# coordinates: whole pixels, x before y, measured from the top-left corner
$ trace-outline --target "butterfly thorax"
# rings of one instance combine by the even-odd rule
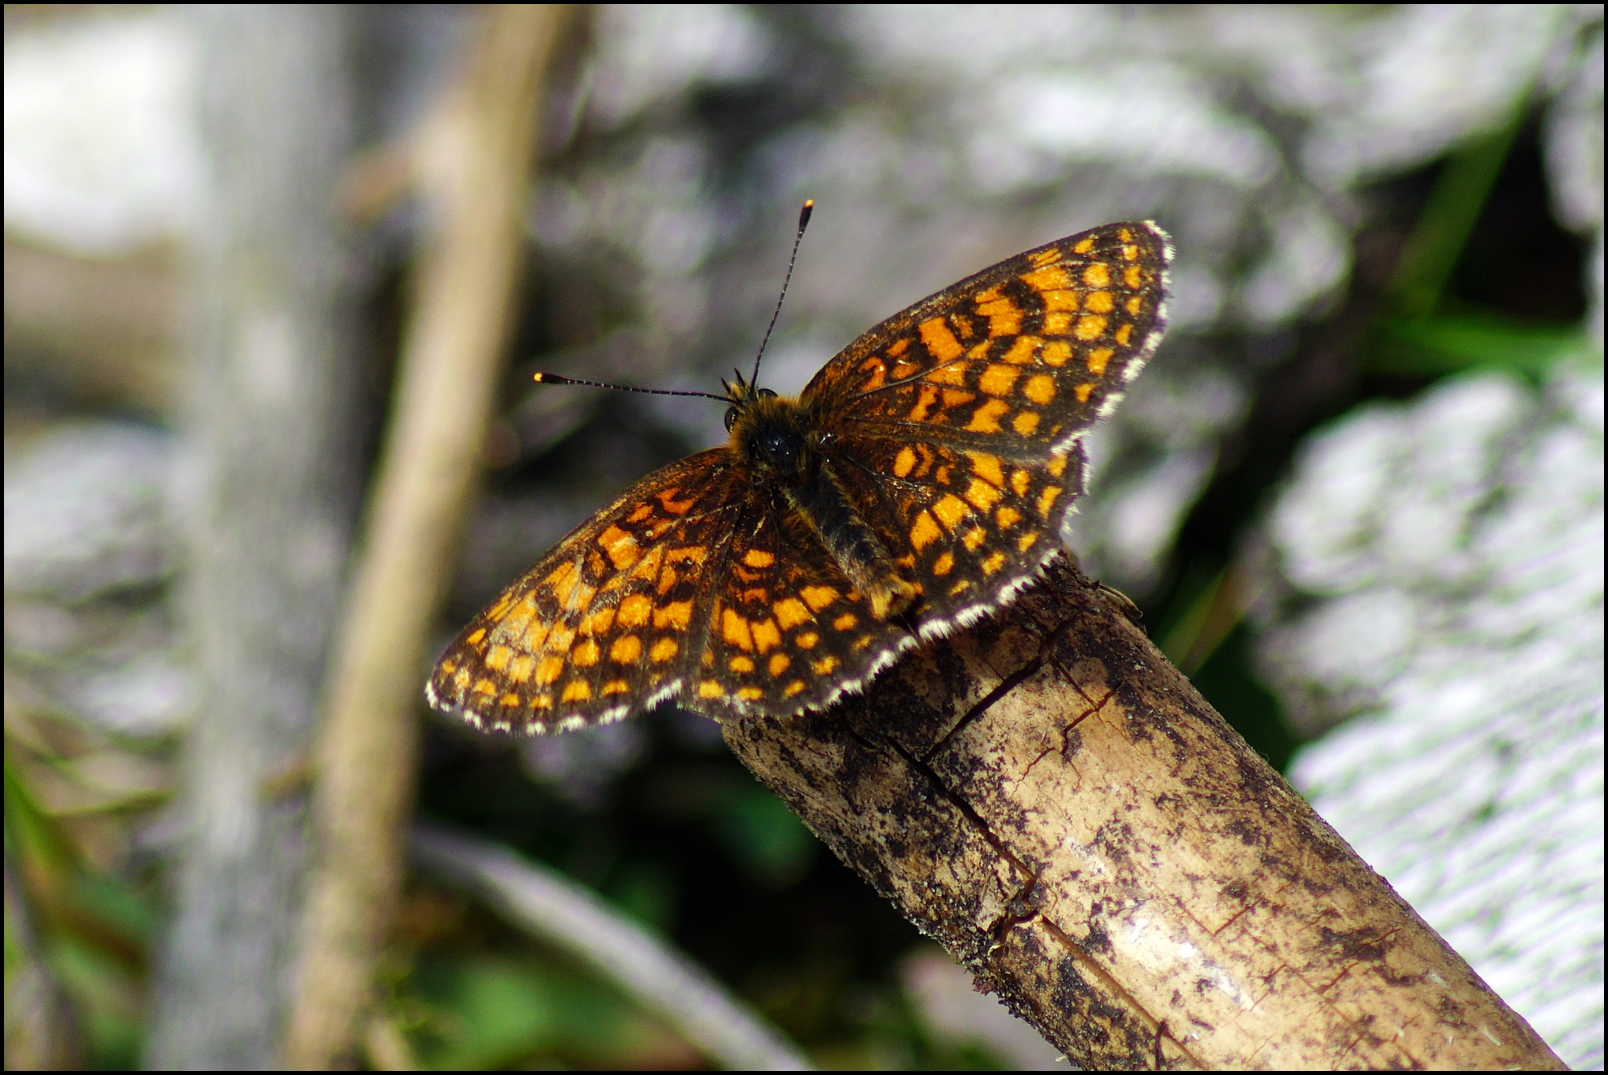
[[[728,450],[754,487],[774,490],[807,522],[852,586],[866,596],[876,619],[885,619],[906,609],[920,592],[903,575],[885,543],[857,509],[834,472],[828,439],[809,402],[743,386],[733,391],[734,402],[727,421],[731,433]]]

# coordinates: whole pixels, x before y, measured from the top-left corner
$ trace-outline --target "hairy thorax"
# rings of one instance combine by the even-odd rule
[[[756,485],[777,489],[810,525],[849,582],[869,599],[874,617],[884,620],[907,609],[920,593],[900,572],[884,540],[865,521],[834,474],[828,444],[808,405],[795,398],[778,396],[766,390],[739,391],[726,418],[731,440],[727,448]]]

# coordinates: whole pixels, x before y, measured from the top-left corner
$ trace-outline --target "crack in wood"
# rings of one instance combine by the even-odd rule
[[[926,751],[920,756],[923,762],[930,760],[940,750],[961,730],[985,712],[1022,682],[1038,672],[1043,667],[1045,660],[1041,653],[1015,672],[1003,678],[999,684],[974,705]]]
[[[1022,873],[1030,887],[1037,873],[1025,864],[996,837],[987,823],[971,803],[948,787],[936,771],[924,761],[893,740],[885,739],[886,743],[910,766],[922,775],[938,793],[975,825],[982,837],[997,854]]]

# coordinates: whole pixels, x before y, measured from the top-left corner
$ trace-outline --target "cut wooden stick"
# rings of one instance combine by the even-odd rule
[[[973,974],[1078,1065],[1088,1068],[1563,1068],[1556,1055],[1204,700],[1113,601],[1064,561],[1055,561],[1043,578],[987,623],[914,652],[859,695],[823,714],[789,722],[750,720],[723,726],[728,744],[836,853]]]

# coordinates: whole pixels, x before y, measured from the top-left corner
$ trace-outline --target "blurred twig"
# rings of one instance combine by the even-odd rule
[[[413,837],[414,855],[422,867],[442,877],[476,890],[523,930],[582,959],[645,1006],[661,1016],[710,1057],[732,1070],[807,1070],[810,1061],[759,1016],[725,990],[705,970],[565,876],[521,858],[503,846],[433,826],[419,826]]]
[[[450,110],[438,117],[416,163],[436,228],[420,260],[413,316],[403,344],[394,412],[372,492],[364,539],[327,689],[315,795],[318,853],[301,940],[302,963],[283,1050],[287,1065],[326,1068],[350,1054],[400,889],[406,822],[413,790],[422,658],[428,629],[453,566],[457,535],[476,479],[508,326],[522,240],[522,216],[539,120],[543,77],[568,9],[509,5],[488,8]]]
[[[414,1053],[405,1035],[392,1016],[386,1013],[375,1011],[368,1020],[363,1033],[364,1058],[370,1070],[390,1070],[394,1071],[421,1070],[423,1066]]]

